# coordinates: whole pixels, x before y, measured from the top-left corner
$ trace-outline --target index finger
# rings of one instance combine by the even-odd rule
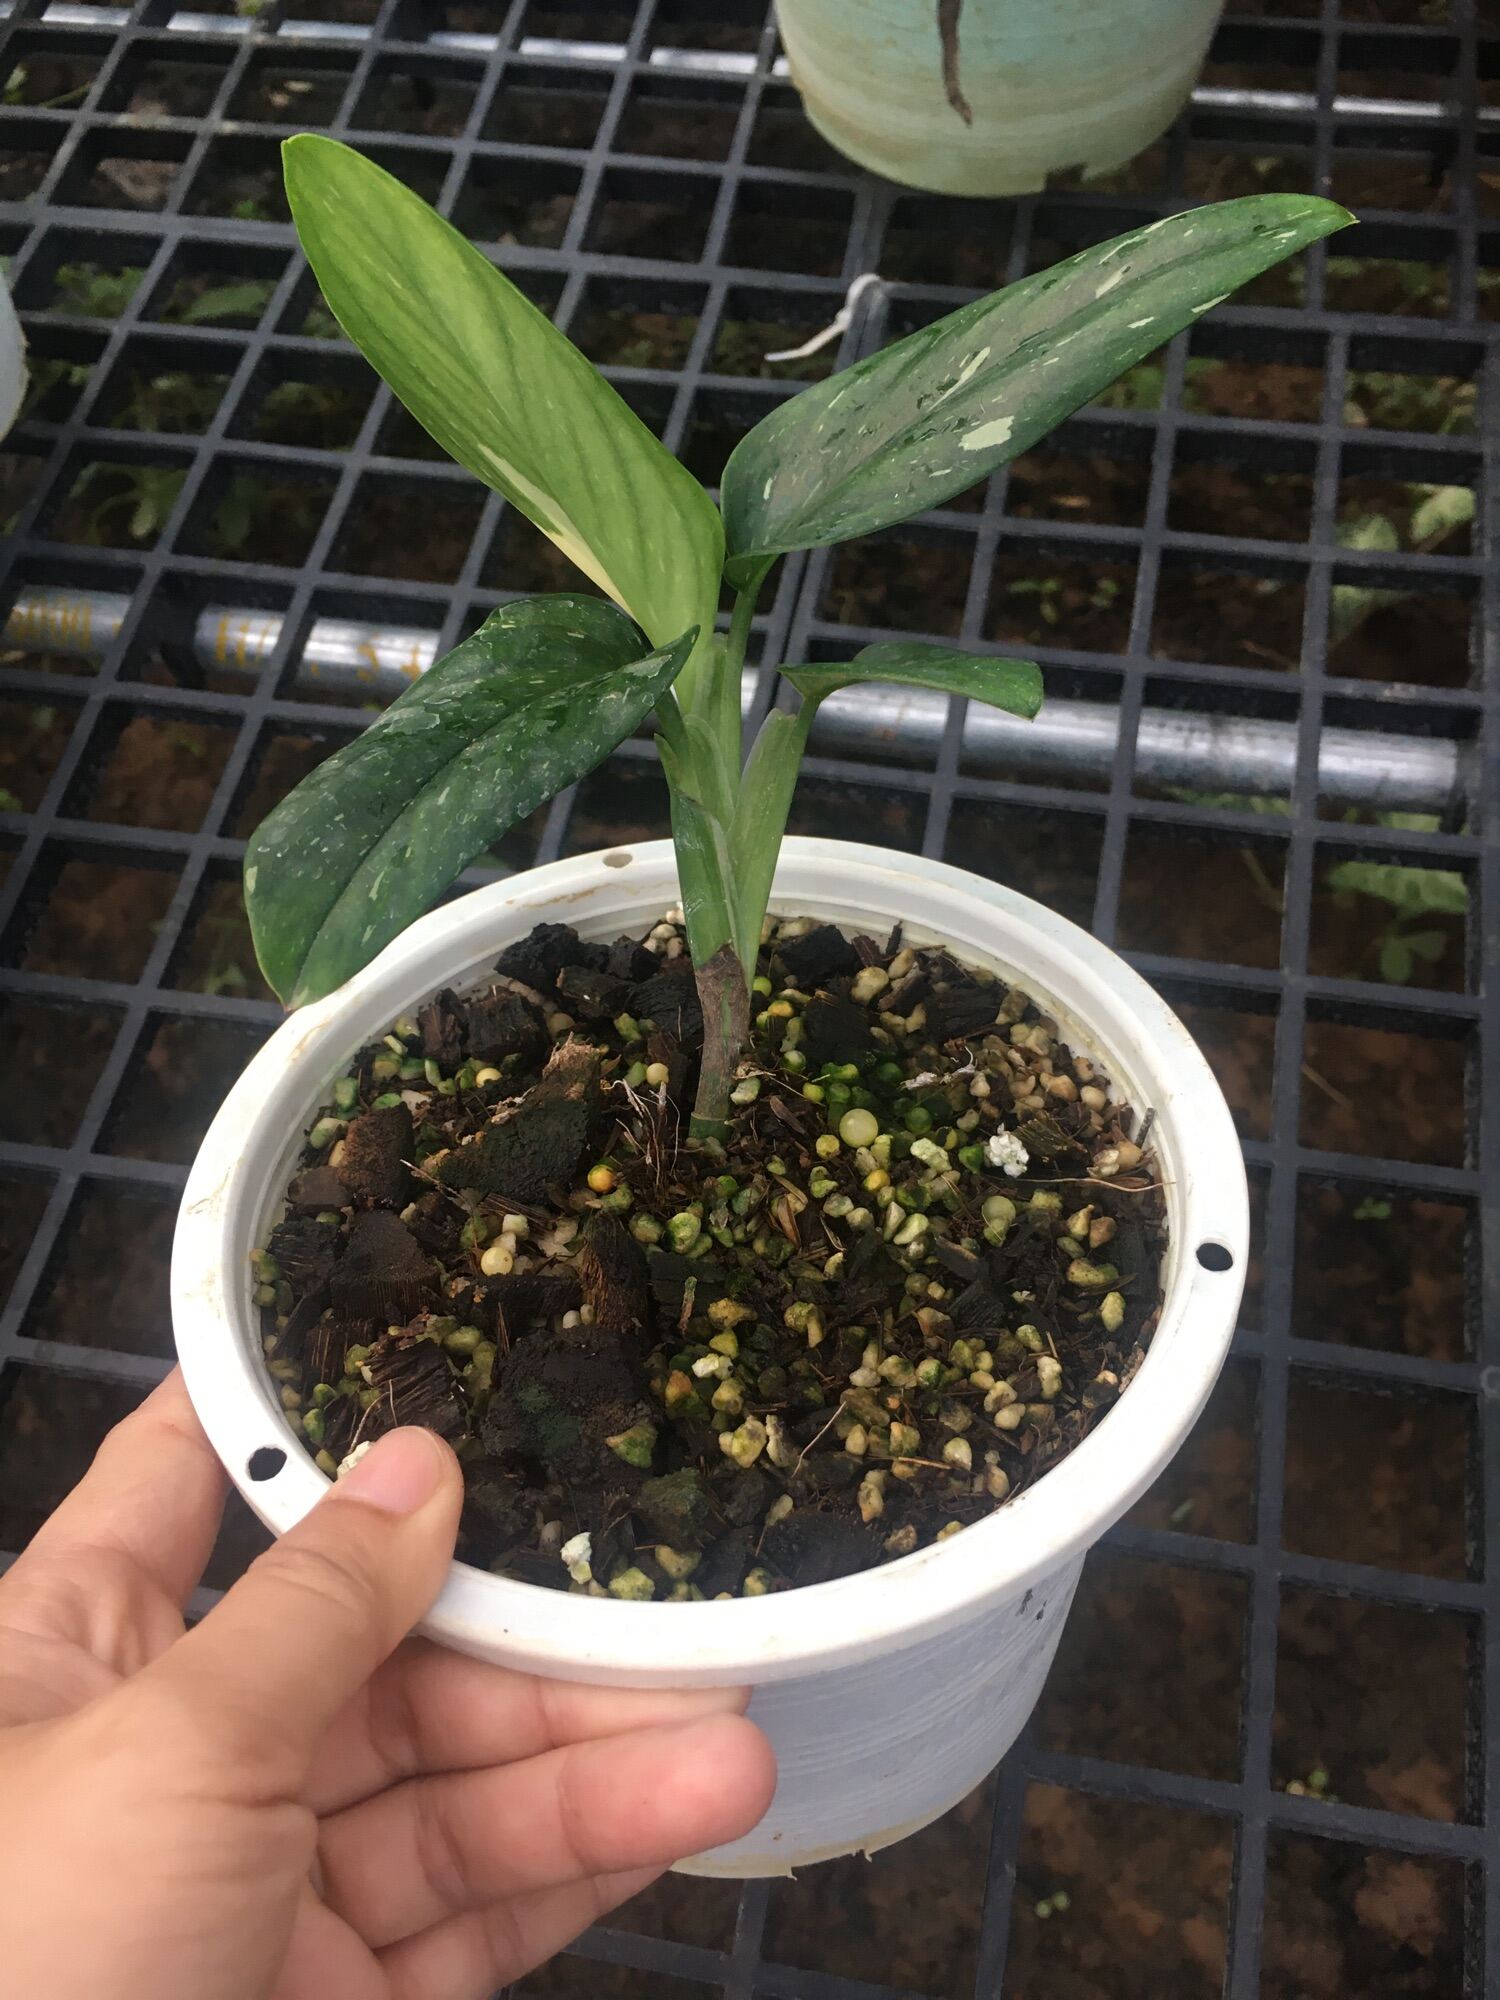
[[[41,1563],[63,1565],[70,1551],[83,1547],[101,1549],[129,1562],[181,1608],[202,1574],[218,1532],[227,1480],[196,1418],[179,1370],[175,1369],[138,1407],[106,1435],[87,1473],[37,1533],[11,1573],[21,1577]]]
[[[359,1692],[326,1734],[312,1769],[307,1801],[319,1815],[348,1807],[411,1777],[479,1768],[522,1760],[574,1743],[657,1726],[683,1724],[714,1714],[743,1714],[750,1695],[742,1688],[671,1691],[621,1690],[552,1680],[470,1658],[416,1639],[403,1645]]]

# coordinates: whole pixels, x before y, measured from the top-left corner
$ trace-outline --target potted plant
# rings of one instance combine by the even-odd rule
[[[782,1770],[776,1804],[754,1836],[695,1864],[708,1872],[759,1873],[896,1838],[948,1807],[1006,1748],[1037,1695],[1086,1549],[1150,1481],[1201,1410],[1230,1337],[1246,1258],[1244,1170],[1224,1102],[1182,1026],[1120,960],[1050,912],[938,863],[782,834],[812,710],[834,686],[892,677],[1034,713],[1036,668],[916,643],[870,647],[849,664],[785,669],[802,706],[772,713],[742,765],[739,682],[756,594],[779,554],[886,527],[973,484],[1250,276],[1348,219],[1328,203],[1270,198],[1207,209],[1133,233],[955,314],[775,410],[735,450],[718,509],[550,323],[419,198],[344,146],[306,136],[287,144],[287,184],[302,242],[338,319],[431,434],[561,545],[606,594],[507,604],[272,812],[247,849],[245,889],[263,968],[295,1012],[231,1091],[192,1169],[173,1255],[174,1316],[187,1385],[228,1470],[263,1520],[283,1531],[382,1424],[428,1420],[468,1452],[483,1569],[459,1562],[426,1628],[452,1645],[563,1676],[632,1685],[750,1683]],[[421,914],[497,834],[589,768],[654,712],[675,838],[562,862]],[[736,604],[727,638],[713,632],[723,582]],[[1057,1353],[1052,1305],[1080,1342]]]
[[[929,0],[921,6],[898,0],[777,0],[781,38],[809,119],[826,139],[856,162],[910,186],[963,195],[1013,195],[1041,188],[1052,174],[1078,169],[1095,176],[1122,165],[1167,129],[1192,90],[1221,10],[1219,0]]]

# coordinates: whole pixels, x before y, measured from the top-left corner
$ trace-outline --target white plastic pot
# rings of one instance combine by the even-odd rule
[[[912,941],[939,941],[1017,981],[1059,1019],[1069,1043],[1098,1058],[1137,1109],[1152,1108],[1171,1231],[1161,1323],[1136,1381],[1084,1442],[1029,1490],[962,1534],[869,1573],[766,1598],[672,1606],[617,1603],[552,1592],[456,1564],[424,1628],[431,1637],[479,1657],[578,1681],[617,1686],[754,1685],[752,1713],[774,1743],[781,1775],[771,1811],[752,1835],[686,1863],[690,1872],[757,1876],[898,1840],[950,1808],[1000,1758],[1027,1719],[1048,1670],[1086,1551],[1155,1479],[1200,1413],[1229,1345],[1245,1274],[1249,1211],[1240,1148],[1219,1088],[1184,1027],[1139,976],[1080,929],[1028,899],[939,863],[853,844],[789,838],[777,872],[773,908],[883,935],[898,918]],[[284,1532],[312,1507],[328,1484],[294,1436],[264,1370],[247,1260],[274,1220],[309,1117],[356,1050],[440,987],[478,981],[504,945],[543,921],[566,921],[594,940],[643,929],[678,898],[671,845],[658,842],[558,862],[475,893],[422,919],[338,994],[296,1013],[249,1064],[213,1122],[187,1182],[173,1251],[172,1300],[179,1355],[200,1418],[240,1492],[271,1530]]]
[[[0,283],[0,438],[8,433],[19,414],[27,386],[26,340],[8,291]]]
[[[1123,164],[1165,131],[1190,93],[1209,45],[1222,0],[961,0],[946,53],[938,0],[776,0],[780,34],[809,119],[825,138],[854,161],[901,183],[941,192],[979,196],[1013,195],[1040,189],[1049,175],[1074,168],[1097,175]]]

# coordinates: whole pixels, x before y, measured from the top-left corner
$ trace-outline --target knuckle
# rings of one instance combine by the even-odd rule
[[[420,1873],[442,1909],[452,1914],[465,1910],[472,1901],[470,1864],[447,1804],[446,1788],[439,1784],[420,1783],[413,1788],[413,1840]]]
[[[368,1619],[372,1603],[378,1602],[381,1595],[376,1567],[348,1545],[332,1548],[311,1540],[287,1539],[277,1544],[259,1560],[278,1590],[314,1599],[324,1620],[331,1612],[351,1624],[363,1625]]]
[[[586,1765],[578,1745],[562,1753],[558,1768],[556,1801],[559,1825],[566,1853],[576,1875],[590,1877],[602,1872],[607,1864],[600,1852],[597,1790],[588,1783]]]

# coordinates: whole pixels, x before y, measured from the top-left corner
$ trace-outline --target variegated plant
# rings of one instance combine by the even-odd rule
[[[801,705],[773,711],[743,756],[740,677],[757,595],[778,556],[881,530],[945,502],[1033,444],[1144,356],[1260,272],[1352,220],[1339,206],[1306,197],[1266,196],[1201,208],[1134,231],[965,307],[779,405],[738,444],[725,469],[719,507],[599,374],[503,274],[404,185],[343,144],[306,134],[285,145],[286,183],[299,236],[332,312],[409,411],[454,458],[536,524],[605,595],[540,597],[505,605],[273,811],[248,846],[245,893],[265,975],[289,1006],[326,994],[374,956],[507,828],[592,767],[653,715],[670,794],[683,904],[708,1029],[694,1127],[708,1132],[720,1121],[747,1020],[747,988],[802,753],[817,704],[833,690],[869,679],[913,683],[1033,716],[1042,697],[1035,665],[910,642],[870,646],[845,664],[785,668]],[[736,594],[728,633],[715,631],[722,586]]]

